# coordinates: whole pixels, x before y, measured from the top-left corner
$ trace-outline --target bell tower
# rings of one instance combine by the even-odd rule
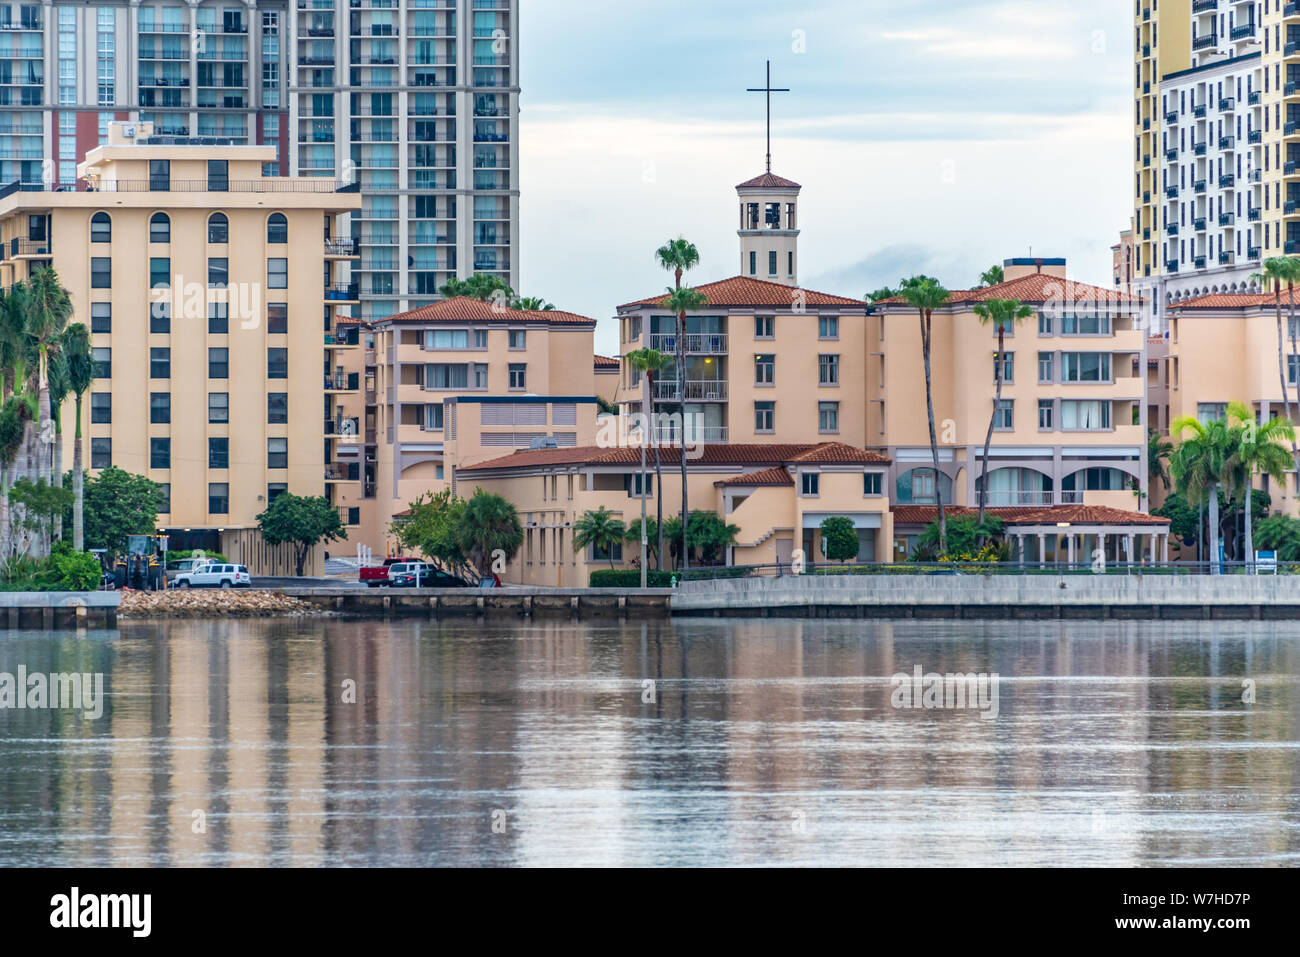
[[[789,88],[773,88],[771,84],[771,63],[767,60],[767,80],[764,88],[750,88],[748,92],[764,93],[766,100],[766,170],[764,174],[736,186],[740,204],[740,223],[738,233],[740,239],[741,275],[794,286],[798,286],[797,225],[797,207],[800,185],[773,173],[771,157],[771,93],[789,92]]]

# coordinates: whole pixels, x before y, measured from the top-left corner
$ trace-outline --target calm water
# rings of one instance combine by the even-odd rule
[[[1300,864],[1300,626],[1264,623],[923,623],[765,621],[577,624],[298,622],[130,624],[110,633],[0,632],[0,671],[103,671],[109,703],[97,721],[66,711],[0,710],[0,865],[719,865]],[[918,665],[928,672],[998,672],[1000,714],[990,721],[976,711],[895,709],[889,677]],[[1255,681],[1256,702],[1242,703],[1243,678]],[[343,701],[347,681],[356,682],[356,704]]]

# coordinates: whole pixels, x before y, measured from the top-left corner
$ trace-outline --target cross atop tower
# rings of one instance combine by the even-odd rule
[[[767,60],[767,80],[764,88],[749,88],[746,92],[760,92],[766,95],[766,122],[767,136],[766,171],[770,174],[772,170],[771,155],[771,93],[790,92],[789,88],[771,88],[771,71],[770,60]]]

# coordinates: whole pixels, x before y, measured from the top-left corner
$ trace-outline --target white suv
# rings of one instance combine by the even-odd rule
[[[251,578],[246,567],[241,565],[210,563],[193,570],[179,574],[174,581],[173,588],[207,587],[233,588],[238,587],[251,587]]]

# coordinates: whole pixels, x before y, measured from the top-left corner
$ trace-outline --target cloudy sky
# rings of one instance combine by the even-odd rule
[[[1068,256],[1074,279],[1110,283],[1110,247],[1131,215],[1132,7],[1122,0],[1028,0],[526,0],[521,6],[522,292],[599,319],[597,351],[616,355],[615,306],[660,291],[670,279],[653,264],[652,253],[664,240],[682,234],[700,246],[702,263],[689,279],[698,284],[740,272],[734,185],[764,170],[764,97],[744,90],[763,85],[765,59],[772,59],[774,84],[794,91],[773,96],[773,171],[801,183],[800,284],[853,298],[918,271],[937,276],[952,288],[973,286],[983,268],[1014,255]]]

